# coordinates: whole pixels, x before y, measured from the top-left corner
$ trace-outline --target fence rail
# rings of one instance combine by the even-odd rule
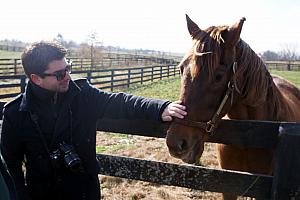
[[[91,59],[92,58],[86,58],[68,57],[67,59],[72,62],[73,67],[72,67],[74,71],[81,70],[87,71],[92,70],[112,68],[120,67],[139,66],[164,65],[176,65],[178,62],[178,58],[168,57],[160,57],[140,55],[124,54],[104,54],[100,57]],[[8,58],[6,59],[0,59],[0,75],[16,75],[24,73],[20,59],[12,58]]]
[[[74,65],[72,72],[74,78],[84,77],[88,79],[92,84],[101,89],[109,89],[112,91],[117,88],[128,87],[133,84],[141,84],[148,81],[152,81],[172,76],[175,76],[180,73],[176,70],[177,61],[173,60],[163,60],[157,61],[162,58],[156,58],[154,57],[150,59],[156,59],[155,62],[169,62],[169,64],[159,65],[154,65],[143,67],[126,67],[102,69],[97,69],[97,67],[91,67],[91,60],[82,58],[78,59],[72,59]],[[0,100],[11,98],[24,91],[27,81],[26,77],[21,70],[21,64],[19,59],[0,59]],[[266,63],[269,69],[284,70],[291,70],[300,71],[300,62],[272,62],[268,61]],[[138,60],[144,57],[133,57],[129,58],[115,55],[110,57],[109,61],[111,66],[116,65],[112,62],[116,62],[119,60],[134,59]],[[7,68],[4,74],[1,70],[5,70],[1,66],[6,66],[10,61],[11,67]],[[107,63],[101,63],[104,65],[110,65]],[[99,64],[100,60],[94,62]]]
[[[268,68],[268,69],[279,70],[296,71],[300,71],[300,62],[298,61],[293,62],[285,61],[267,61],[265,62]]]
[[[179,72],[176,67],[176,65],[159,65],[157,66],[142,67],[130,68],[108,69],[96,70],[88,70],[90,71],[81,70],[73,71],[71,75],[74,78],[87,78],[90,83],[98,88],[103,89],[109,89],[111,92],[117,88],[124,88],[129,87],[133,84],[142,84],[146,82],[153,81],[176,76],[180,73]],[[24,91],[28,80],[25,75],[8,75],[4,76],[0,76],[0,100],[10,98],[15,96]]]
[[[72,61],[74,71],[85,71],[110,68],[136,66],[145,66],[158,65],[156,64],[163,65],[175,65],[179,63],[181,57],[162,57],[141,55],[123,54],[104,54],[98,58],[83,58],[69,57],[68,60]],[[20,75],[24,73],[20,59],[12,58],[8,58],[6,59],[0,59],[0,75]],[[300,62],[298,61],[291,62],[285,61],[264,61],[269,69],[284,70],[293,70],[300,71]]]

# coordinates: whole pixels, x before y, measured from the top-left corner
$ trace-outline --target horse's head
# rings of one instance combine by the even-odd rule
[[[188,29],[193,41],[193,45],[191,49],[186,55],[179,65],[181,73],[181,90],[180,99],[187,108],[188,115],[184,121],[180,120],[175,120],[171,125],[167,133],[167,144],[171,155],[175,157],[179,158],[188,163],[195,163],[202,155],[204,147],[204,142],[207,141],[209,135],[214,129],[217,123],[228,111],[233,100],[231,93],[234,84],[233,77],[236,64],[236,46],[240,40],[240,35],[245,17],[232,26],[214,26],[210,27],[203,31],[186,15]]]

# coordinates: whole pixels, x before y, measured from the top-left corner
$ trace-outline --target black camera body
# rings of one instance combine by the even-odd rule
[[[50,153],[50,157],[51,161],[52,164],[55,169],[62,169],[63,166],[69,169],[74,172],[76,172],[80,170],[81,168],[81,160],[77,153],[74,150],[73,146],[68,144],[64,142],[62,142],[61,144],[60,142],[58,149],[55,150]]]

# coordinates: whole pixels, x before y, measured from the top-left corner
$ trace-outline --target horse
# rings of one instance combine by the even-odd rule
[[[288,81],[278,76],[271,76],[266,66],[263,61],[240,36],[245,19],[243,18],[233,25],[213,26],[203,30],[186,15],[187,24],[188,30],[192,39],[192,47],[186,54],[178,66],[180,70],[181,78],[181,87],[179,99],[186,108],[188,115],[183,119],[174,119],[167,130],[166,141],[170,155],[180,159],[187,163],[196,163],[202,155],[205,143],[218,125],[222,117],[227,115],[229,119],[246,120],[256,120],[279,121],[300,122],[300,92],[298,88]],[[244,148],[236,145],[231,145],[217,144],[218,159],[220,167],[225,169],[272,175],[274,149],[269,150],[265,149]],[[223,199],[227,200],[236,199],[237,195],[223,194]]]

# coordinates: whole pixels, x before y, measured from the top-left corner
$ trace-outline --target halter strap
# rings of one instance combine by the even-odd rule
[[[187,119],[183,119],[175,118],[174,121],[176,123],[184,125],[202,129],[206,131],[208,134],[212,135],[212,134],[216,127],[217,122],[220,120],[220,114],[222,111],[229,97],[234,90],[236,85],[232,78],[228,83],[226,93],[221,102],[217,110],[214,114],[210,121],[209,119],[209,121],[206,122],[189,120]],[[232,66],[233,70],[233,77],[236,72],[237,63],[235,61]]]

